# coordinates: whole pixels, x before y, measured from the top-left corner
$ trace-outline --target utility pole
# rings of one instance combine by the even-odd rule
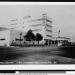
[[[58,32],[58,37],[60,37],[60,29]]]

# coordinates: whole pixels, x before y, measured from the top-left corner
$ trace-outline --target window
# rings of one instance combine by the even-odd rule
[[[5,38],[1,38],[0,40],[5,40]]]

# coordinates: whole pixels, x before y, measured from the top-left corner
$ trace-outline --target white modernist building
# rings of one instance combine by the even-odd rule
[[[10,46],[14,43],[18,45],[25,43],[24,42],[24,38],[23,37],[25,34],[25,32],[13,29],[4,29],[0,31],[0,46]]]
[[[32,30],[34,34],[39,33],[43,36],[43,40],[39,42],[41,43],[39,44],[43,43],[41,44],[45,44],[45,43],[49,45],[51,43],[52,37],[52,20],[48,17],[46,13],[44,15],[43,13],[41,18],[34,19],[30,19],[29,22],[29,26],[31,26],[31,30]]]
[[[9,38],[10,33],[9,30],[5,29],[7,30],[1,30],[0,33],[0,46],[9,46],[10,44],[9,45],[10,41],[10,36]]]
[[[42,17],[40,18],[35,18],[37,19],[33,18],[29,18],[31,19],[27,20],[27,24],[26,21],[24,25],[26,24],[30,27],[28,28],[32,30],[34,34],[39,33],[43,36],[43,40],[38,43],[42,44],[51,45],[52,44],[56,44],[57,40],[59,42],[66,40],[66,41],[71,39],[64,37],[53,37],[52,34],[52,19],[48,17],[46,13],[42,14]],[[0,46],[10,46],[14,44],[17,45],[19,45],[27,43],[27,41],[24,41],[26,40],[22,37],[25,35],[26,35],[26,32],[23,26],[21,30],[21,27],[18,26],[19,29],[9,29],[11,28],[7,29],[9,28],[0,27]]]
[[[41,42],[40,40],[40,45],[41,43],[44,44],[48,45],[55,44],[53,45],[58,44],[61,42],[66,41],[68,41],[69,43],[70,39],[71,38],[63,37],[53,37],[52,34],[52,26],[53,22],[52,24],[52,19],[48,17],[46,13],[42,14],[42,17],[41,18],[33,19],[32,18],[30,19],[28,25],[29,23],[30,28],[33,32],[34,34],[39,33],[43,36],[43,40]]]

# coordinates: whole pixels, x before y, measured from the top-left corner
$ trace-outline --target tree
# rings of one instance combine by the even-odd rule
[[[32,32],[30,36],[31,38],[31,42],[32,40],[34,45],[35,37],[35,36],[33,32]]]
[[[37,33],[36,34],[36,41],[38,41],[38,46],[39,44],[39,40],[40,42],[43,38],[43,36],[41,34]]]
[[[29,30],[24,37],[25,40],[26,38],[26,41],[29,41],[29,45],[31,41],[35,41],[35,36],[33,32],[31,31],[33,30]]]

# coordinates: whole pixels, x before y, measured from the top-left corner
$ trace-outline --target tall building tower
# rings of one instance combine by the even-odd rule
[[[31,30],[32,30],[34,34],[39,33],[43,36],[43,40],[41,42],[44,44],[50,45],[52,40],[52,21],[47,15],[47,13],[43,13],[41,18],[37,19],[30,20],[30,22]]]

